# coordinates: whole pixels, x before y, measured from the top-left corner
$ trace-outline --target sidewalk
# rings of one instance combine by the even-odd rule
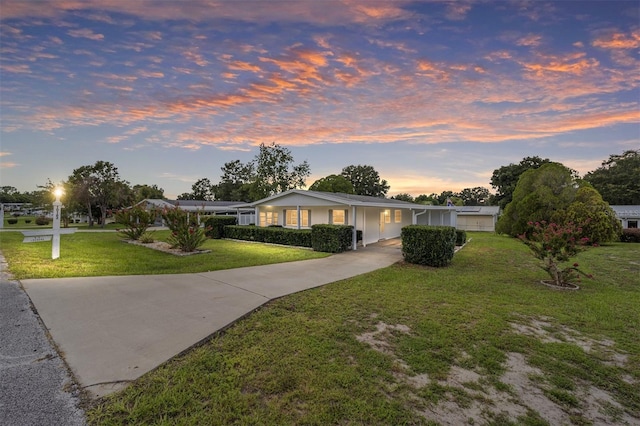
[[[96,398],[123,388],[126,384],[233,323],[267,302],[279,297],[337,281],[388,266],[402,259],[399,240],[391,240],[361,249],[318,259],[194,274],[130,276],[22,280],[22,284],[79,383]]]

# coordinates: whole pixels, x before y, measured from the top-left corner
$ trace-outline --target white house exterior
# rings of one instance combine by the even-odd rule
[[[612,205],[610,206],[615,213],[617,217],[620,221],[624,229],[631,228],[638,228],[640,223],[640,205]]]
[[[500,212],[500,206],[463,206],[461,207],[456,207],[457,215],[457,228],[461,230],[470,231],[485,231],[494,232],[496,223]]]
[[[315,224],[337,224],[354,226],[354,237],[357,230],[362,231],[362,242],[364,246],[382,240],[399,237],[402,227],[413,224],[450,226],[456,227],[456,207],[432,206],[410,203],[397,200],[349,194],[312,191],[294,189],[243,206],[250,206],[255,209],[256,225],[261,226],[277,225],[290,228],[302,229],[309,228]],[[356,249],[356,237],[352,248]]]

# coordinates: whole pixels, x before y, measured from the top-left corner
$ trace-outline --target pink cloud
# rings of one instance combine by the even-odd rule
[[[640,47],[640,30],[636,30],[629,35],[617,32],[612,33],[598,37],[591,43],[595,47],[599,47],[605,49],[636,49]]]
[[[104,35],[94,33],[92,30],[88,29],[80,29],[76,30],[70,30],[66,33],[72,37],[79,38],[86,38],[92,40],[98,41],[102,41],[104,39]]]
[[[6,72],[12,73],[23,74],[27,74],[31,73],[31,70],[28,64],[6,64],[2,63],[4,64],[0,64],[0,69]]]

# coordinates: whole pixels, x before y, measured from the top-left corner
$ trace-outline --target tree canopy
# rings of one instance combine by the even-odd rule
[[[513,199],[506,207],[496,225],[496,232],[508,234],[514,237],[523,234],[527,231],[530,222],[553,222],[561,224],[572,222],[583,227],[584,236],[589,238],[592,243],[598,243],[614,240],[620,233],[620,224],[615,218],[615,214],[598,193],[586,182],[576,178],[573,171],[558,163],[549,163],[537,168],[525,171],[520,178],[513,193]]]
[[[67,183],[70,190],[69,196],[70,201],[85,206],[89,216],[89,226],[93,226],[93,220],[92,207],[99,208],[101,219],[101,226],[104,227],[108,209],[119,206],[125,203],[133,201],[133,195],[129,183],[121,179],[117,168],[113,163],[102,161],[98,161],[93,165],[82,166],[74,170]]]
[[[592,185],[602,196],[604,200],[613,205],[640,205],[640,150],[629,150],[620,155],[611,155],[608,160],[604,161],[601,167],[586,174],[584,179]]]
[[[321,178],[315,181],[309,188],[310,190],[317,191],[326,192],[341,193],[354,194],[354,189],[353,184],[343,176],[339,175],[331,174],[331,175]]]
[[[390,187],[387,181],[380,178],[379,174],[372,166],[366,165],[351,165],[342,169],[341,175],[349,181],[353,186],[355,194],[384,198],[386,195]]]
[[[490,183],[495,190],[496,188],[496,193],[493,198],[493,204],[500,206],[503,210],[512,200],[512,196],[521,175],[526,171],[532,169],[536,169],[543,165],[552,162],[548,159],[542,159],[537,156],[532,157],[525,157],[520,163],[516,164],[511,163],[507,166],[503,166],[498,169],[494,170]]]
[[[240,160],[235,160],[230,162],[225,163],[221,169],[223,173],[220,178],[220,180],[215,189],[216,199],[227,201],[242,201],[247,202],[251,201],[250,190],[250,185],[254,178],[254,163],[243,164]]]
[[[259,152],[253,162],[255,173],[250,192],[252,199],[256,200],[293,189],[306,187],[306,179],[310,174],[310,167],[306,160],[299,164],[294,164],[294,159],[290,150],[277,144],[266,145],[262,143],[259,148]]]

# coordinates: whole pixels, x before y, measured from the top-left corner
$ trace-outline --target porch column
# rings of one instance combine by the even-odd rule
[[[352,206],[353,227],[352,235],[353,251],[357,250],[357,227],[356,229],[357,222],[357,218],[356,216],[357,210],[356,206]],[[364,241],[364,237],[363,235],[363,239]]]
[[[259,207],[256,206],[255,209],[255,224],[256,226],[260,226],[259,219]]]
[[[301,210],[299,204],[297,207],[297,229],[301,229]]]
[[[363,247],[366,247],[366,214],[367,208],[365,207],[363,207],[363,224],[362,228],[363,242]]]

